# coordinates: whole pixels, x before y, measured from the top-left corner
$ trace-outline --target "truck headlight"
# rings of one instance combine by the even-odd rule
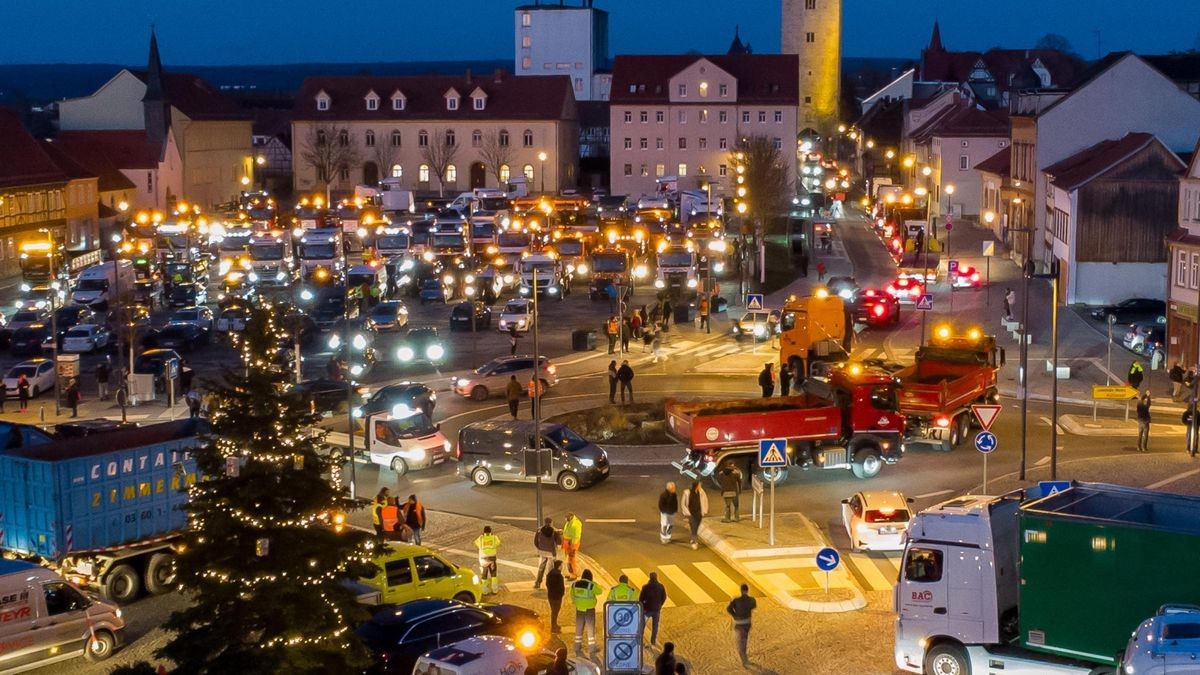
[[[665,287],[665,283],[663,279],[660,278],[655,280],[654,284],[655,288],[661,289]]]
[[[575,271],[582,275],[587,274],[588,270],[586,264],[579,264]]]
[[[441,345],[435,344],[429,346],[426,351],[426,356],[431,360],[439,360],[444,356],[445,352],[444,348]]]
[[[407,362],[411,361],[415,355],[413,349],[410,347],[404,346],[397,349],[397,356],[400,361]]]
[[[363,411],[362,407],[355,407],[352,411],[353,417],[357,418],[361,418],[363,415]]]
[[[254,283],[258,281],[258,275],[254,272],[250,272],[248,276],[248,280],[252,283]]]
[[[362,375],[364,371],[364,367],[360,364],[356,364],[351,367],[350,371],[353,376],[358,376]]]
[[[286,278],[286,274],[282,271],[278,271],[275,276],[275,280],[278,282],[283,282]]]
[[[30,292],[32,287],[28,284],[26,283],[22,283],[19,289],[23,292]]]
[[[444,440],[443,443],[443,447],[446,452],[450,452],[452,448],[452,443],[448,440]]]
[[[558,291],[557,287],[555,286],[550,286],[547,290],[547,292],[551,295],[557,295]]]
[[[714,272],[719,273],[723,273],[726,265],[722,262],[718,262],[713,265]]]
[[[363,351],[367,346],[367,339],[361,334],[357,334],[353,339],[352,344],[354,348],[359,351]]]
[[[305,289],[301,291],[300,297],[302,301],[311,301],[314,299],[314,295],[311,290]]]
[[[425,449],[421,448],[417,448],[401,454],[406,454],[409,459],[419,462],[424,460],[427,455]]]
[[[334,350],[338,349],[341,343],[341,339],[339,335],[334,334],[330,337],[329,342],[329,347]]]
[[[693,278],[692,279],[688,279],[687,283],[687,287],[691,289],[693,289],[697,287],[697,280]]]

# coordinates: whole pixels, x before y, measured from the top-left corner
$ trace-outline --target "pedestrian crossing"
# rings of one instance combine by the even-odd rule
[[[784,553],[773,549],[764,549],[741,551],[736,555],[740,567],[748,571],[757,585],[765,589],[778,590],[786,594],[801,592],[823,590],[828,582],[830,589],[855,585],[866,591],[890,591],[894,585],[899,573],[900,552],[877,553],[873,552],[850,553],[843,555],[841,564],[838,569],[828,575],[816,567],[814,550]]]
[[[740,594],[739,588],[743,581],[738,577],[732,577],[715,564],[710,562],[695,562],[691,563],[665,564],[652,569],[632,568],[620,568],[620,574],[626,575],[634,586],[642,587],[649,581],[649,572],[657,572],[658,580],[666,587],[667,595],[666,607],[671,607],[720,603],[724,603]]]
[[[769,354],[773,352],[769,342],[752,343],[748,342],[737,342],[731,337],[717,339],[695,340],[684,338],[677,338],[664,345],[662,349],[664,355],[677,357],[685,356],[708,359],[714,359],[733,354],[752,353],[757,349],[764,354]],[[630,353],[636,355],[640,354],[640,347],[631,344]],[[652,353],[648,348],[645,355],[652,357]]]

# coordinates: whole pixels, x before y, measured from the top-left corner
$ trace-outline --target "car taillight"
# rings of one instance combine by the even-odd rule
[[[938,427],[945,428],[949,428],[951,420],[947,417],[943,416],[940,416],[935,419],[935,423]]]
[[[886,309],[884,305],[880,304],[873,305],[872,312],[878,317],[882,317],[885,313]]]
[[[973,282],[978,282],[980,278],[978,273],[977,272],[973,272],[970,276],[970,280]]]

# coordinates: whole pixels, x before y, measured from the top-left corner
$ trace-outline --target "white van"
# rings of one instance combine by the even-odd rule
[[[412,675],[456,675],[537,674],[546,673],[554,661],[554,653],[547,649],[531,648],[524,652],[512,639],[501,636],[486,635],[468,638],[429,652],[420,657],[414,666]],[[568,658],[568,672],[578,675],[600,675],[601,671],[597,665],[587,660]]]
[[[111,301],[115,300],[118,294],[130,294],[134,292],[136,279],[132,262],[127,260],[104,262],[85,269],[80,274],[71,297],[72,303],[105,310]]]
[[[388,414],[368,416],[366,427],[366,444],[371,461],[378,465],[390,468],[400,476],[410,471],[426,469],[446,461],[450,455],[451,444],[440,431],[440,425],[433,424],[425,414],[400,403]]]
[[[90,661],[101,661],[112,655],[120,644],[125,624],[117,606],[103,601],[80,590],[49,569],[27,561],[0,559],[0,672],[16,673],[83,655]]]

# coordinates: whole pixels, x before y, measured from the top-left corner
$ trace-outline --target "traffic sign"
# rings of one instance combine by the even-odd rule
[[[605,606],[605,658],[606,672],[615,673],[640,673],[642,666],[642,650],[643,621],[642,608],[639,602],[609,601]]]
[[[933,308],[933,298],[932,294],[926,293],[920,296],[916,304],[916,309],[922,311],[931,311]]]
[[[998,440],[995,434],[989,431],[980,431],[976,436],[974,441],[976,449],[980,452],[986,455],[997,449],[998,444]]]
[[[636,602],[616,601],[611,601],[605,604],[605,634],[610,637],[637,637],[640,633],[640,625],[642,618],[642,609],[640,603]]]
[[[746,294],[745,299],[745,306],[747,310],[762,310],[764,307],[764,294]]]
[[[982,242],[982,256],[987,257],[993,257],[995,254],[995,241],[990,240]]]
[[[976,419],[984,431],[989,431],[1002,409],[1002,405],[987,405],[980,404],[971,406],[971,410]]]
[[[1136,397],[1138,393],[1135,389],[1126,385],[1093,385],[1092,390],[1092,398],[1095,400],[1127,400]]]
[[[1039,488],[1043,497],[1063,492],[1071,487],[1071,481],[1039,481]]]
[[[758,460],[759,466],[764,468],[775,467],[787,467],[786,439],[760,439],[759,444],[759,455]]]
[[[949,274],[954,275],[958,274],[959,268],[959,261],[953,259],[948,261],[948,270]]]
[[[823,547],[817,554],[816,559],[816,563],[819,569],[826,572],[832,571],[837,568],[840,562],[840,556],[837,550],[830,547]]]

